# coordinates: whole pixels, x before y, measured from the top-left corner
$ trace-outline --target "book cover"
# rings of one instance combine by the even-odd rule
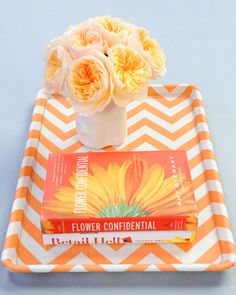
[[[185,151],[165,151],[95,152],[67,154],[53,154],[49,156],[44,197],[41,214],[42,231],[44,235],[72,233],[83,234],[87,233],[142,232],[173,231],[177,230],[181,231],[188,230],[195,231],[197,226],[197,213],[189,168]]]

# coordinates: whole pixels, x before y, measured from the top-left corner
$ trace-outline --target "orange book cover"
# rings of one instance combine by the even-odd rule
[[[44,197],[41,214],[42,234],[67,234],[104,233],[173,231],[196,231],[197,223],[197,213],[189,168],[185,150],[175,151],[145,151],[115,152],[96,152],[65,154],[53,154],[49,156]]]

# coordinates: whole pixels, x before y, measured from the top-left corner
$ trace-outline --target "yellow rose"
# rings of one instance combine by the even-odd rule
[[[59,39],[54,39],[49,45],[46,52],[46,63],[44,75],[44,81],[46,89],[52,92],[57,93],[61,93],[64,89],[65,85],[65,81],[68,73],[68,64],[71,60],[71,58],[69,54],[65,48],[56,44],[60,44]]]
[[[65,33],[66,45],[71,54],[73,58],[77,58],[83,55],[88,53],[91,50],[97,50],[102,52],[105,53],[107,49],[107,43],[97,31],[92,27],[91,22],[92,21],[87,21],[76,27],[70,27],[68,31]]]
[[[146,97],[148,85],[150,81],[152,72],[151,71],[151,66],[138,51],[124,45],[118,44],[108,49],[108,54],[110,67],[110,71],[112,78],[114,86],[112,97],[116,105],[120,107],[124,107],[130,102],[135,99],[142,99]]]
[[[66,87],[65,95],[69,97],[73,106],[81,116],[91,116],[94,112],[101,111],[108,105],[111,100],[111,95],[112,85],[110,77],[107,66],[107,57],[103,54],[97,51],[94,51],[90,53],[72,61],[69,67],[69,72],[67,80]]]
[[[123,21],[122,19],[109,16],[105,16],[101,17],[95,17],[92,21],[94,28],[102,37],[107,43],[109,47],[110,47],[116,44],[121,43],[126,45],[128,40],[129,35],[133,32],[134,32],[136,27],[133,25]]]
[[[140,51],[151,65],[152,65],[152,79],[156,79],[161,76],[165,74],[166,70],[165,66],[165,62],[166,60],[165,55],[159,44],[155,39],[150,37],[148,32],[145,29],[139,28],[134,33],[129,36],[129,39],[128,44],[133,48]]]

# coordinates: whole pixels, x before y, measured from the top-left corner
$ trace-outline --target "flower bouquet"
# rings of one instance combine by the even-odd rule
[[[127,134],[126,117],[126,106],[134,100],[140,100],[146,97],[149,83],[152,79],[156,79],[165,73],[165,55],[156,40],[150,37],[149,33],[144,28],[139,28],[118,18],[105,16],[90,19],[76,26],[70,26],[63,35],[51,41],[47,47],[46,52],[45,83],[45,87],[52,95],[59,94],[69,99],[76,113],[76,127],[78,131],[79,140],[84,144],[93,148],[101,148],[110,145],[117,145],[123,142]]]

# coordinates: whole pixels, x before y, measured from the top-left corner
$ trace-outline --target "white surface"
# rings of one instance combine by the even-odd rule
[[[201,88],[208,117],[209,124],[217,157],[226,199],[226,203],[234,230],[236,221],[235,191],[236,143],[236,120],[235,111],[236,103],[235,94],[236,76],[235,72],[236,66],[236,1],[202,1],[187,0],[183,1],[117,0],[82,1],[74,0],[9,1],[0,0],[0,82],[1,100],[0,117],[1,121],[0,170],[0,198],[1,202],[0,219],[0,238],[2,243],[5,235],[10,211],[32,111],[33,101],[37,91],[42,86],[43,58],[43,49],[48,41],[65,30],[68,25],[78,23],[91,16],[108,14],[119,16],[150,30],[151,34],[159,40],[167,55],[167,74],[159,83],[193,83]],[[209,294],[234,294],[236,290],[236,267],[224,273],[137,273],[83,274],[16,274],[8,272],[0,266],[0,294],[66,294],[144,294]]]

